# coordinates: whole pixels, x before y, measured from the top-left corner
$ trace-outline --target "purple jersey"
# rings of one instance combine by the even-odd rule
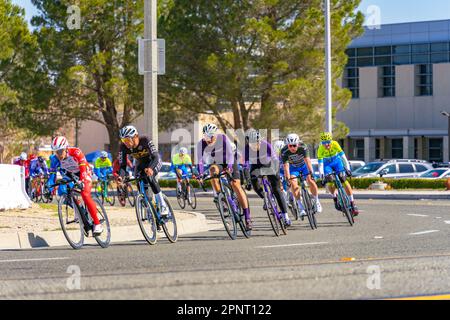
[[[216,137],[216,141],[213,145],[209,145],[202,139],[197,145],[197,157],[196,161],[198,164],[198,169],[200,174],[203,174],[204,170],[204,165],[217,164],[227,165],[230,170],[234,163],[234,153],[233,153],[230,141],[226,136],[222,134],[218,134]]]
[[[276,162],[277,157],[272,148],[271,144],[264,140],[259,143],[260,145],[259,150],[254,150],[250,148],[249,144],[246,144],[245,149],[245,159],[244,159],[246,166],[251,165],[266,166],[270,166],[275,159]]]

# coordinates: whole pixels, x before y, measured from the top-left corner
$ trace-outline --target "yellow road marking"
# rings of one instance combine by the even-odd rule
[[[445,294],[447,295],[440,295],[422,296],[418,296],[408,297],[389,299],[385,299],[388,300],[450,300],[450,294]]]

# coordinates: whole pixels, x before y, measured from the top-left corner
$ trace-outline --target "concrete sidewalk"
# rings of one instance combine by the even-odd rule
[[[355,190],[354,195],[355,199],[368,200],[366,199],[387,200],[423,200],[421,199],[430,200],[450,200],[450,191],[419,190],[407,190],[385,191],[363,190]],[[195,194],[199,197],[212,197],[212,191],[205,192],[202,190],[197,189]],[[325,199],[331,197],[324,189],[320,189],[319,192],[320,197]],[[164,190],[164,193],[168,196],[172,197],[176,197],[176,192],[173,190]],[[249,191],[251,192],[247,192],[249,198],[256,198],[258,197],[254,191]]]
[[[28,232],[22,231],[0,233],[0,250],[11,250],[63,246],[69,246],[69,245],[63,234],[62,230],[58,227],[59,230],[45,231],[36,230]],[[215,221],[207,220],[205,215],[196,212],[180,211],[174,210],[177,221],[178,236],[223,228],[223,224],[219,221]],[[114,220],[110,218],[111,232],[111,244],[131,241],[144,240],[143,236],[137,222],[134,217],[134,223],[127,222],[128,225],[115,225]],[[85,238],[85,244],[97,244],[93,237]],[[158,233],[158,237],[165,237],[164,233]]]

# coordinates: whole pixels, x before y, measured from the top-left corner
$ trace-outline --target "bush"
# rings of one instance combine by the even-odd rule
[[[177,180],[159,180],[160,187],[163,188],[171,188],[176,189]],[[194,188],[199,189],[200,189],[200,186],[197,180],[192,179],[190,181]],[[211,188],[210,181],[206,181],[204,184],[206,188]]]
[[[414,189],[423,189],[446,190],[446,179],[441,180],[423,179],[400,179],[378,178],[351,178],[348,179],[353,189],[369,189],[370,185],[376,182],[383,182],[389,185],[391,189],[395,190]],[[321,187],[320,181],[317,181],[318,186]]]

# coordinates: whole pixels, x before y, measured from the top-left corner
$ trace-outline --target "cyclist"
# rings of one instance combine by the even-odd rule
[[[147,183],[145,184],[146,192],[149,185],[161,206],[161,215],[166,217],[169,213],[169,210],[164,198],[159,184],[156,177],[162,165],[157,149],[149,138],[145,136],[139,136],[138,130],[133,126],[129,125],[122,128],[119,133],[121,141],[119,156],[119,162],[120,168],[118,181],[119,187],[122,187],[122,181],[126,174],[127,164],[127,155],[131,155],[136,161],[136,165],[134,171],[134,176],[144,178]]]
[[[38,157],[30,161],[30,168],[31,186],[32,190],[36,190],[38,188],[37,184],[38,180],[34,178],[41,176],[47,178],[49,173],[47,165],[44,158],[42,156],[38,156]]]
[[[26,192],[27,192],[29,196],[31,192],[30,187],[30,161],[28,158],[27,153],[23,152],[22,152],[18,158],[13,162],[14,165],[18,165],[24,167],[25,171],[25,186]]]
[[[312,176],[313,170],[308,148],[307,145],[302,142],[297,134],[291,133],[286,137],[285,142],[286,146],[283,148],[281,157],[284,165],[284,172],[286,180],[291,187],[291,190],[299,205],[301,211],[299,215],[303,216],[307,215],[301,201],[301,194],[297,179],[290,180],[292,176],[298,177],[301,173],[306,180],[313,196],[315,197],[316,206],[318,214],[322,212],[322,207],[318,195],[318,188]]]
[[[353,195],[353,191],[350,184],[346,181],[346,177],[351,177],[352,174],[350,164],[346,156],[338,142],[333,140],[332,134],[328,132],[324,132],[320,134],[321,144],[318,150],[318,155],[319,169],[321,180],[328,183],[328,191],[332,194],[336,210],[340,211],[341,209],[337,199],[337,192],[333,184],[333,171],[337,172],[339,177],[345,188],[347,194],[351,200],[352,214],[356,217],[359,213],[359,211],[355,204]]]
[[[275,195],[279,208],[287,226],[291,226],[291,222],[288,216],[286,202],[281,191],[281,183],[279,173],[279,160],[276,155],[272,150],[272,146],[267,141],[262,139],[260,132],[254,129],[250,129],[247,133],[246,137],[245,154],[245,163],[250,165],[250,175],[253,188],[260,198],[264,199],[263,187],[258,182],[258,177],[262,175],[266,176],[271,185],[273,194]],[[268,209],[264,205],[264,210]]]
[[[114,160],[112,164],[113,168],[113,172],[112,172],[115,179],[117,179],[119,176],[120,166],[119,162],[119,158],[117,157],[118,158]],[[130,169],[132,172],[133,167],[133,163],[130,160],[128,156],[127,157],[126,159],[127,163],[126,165],[127,169],[126,171],[127,173]]]
[[[172,157],[172,163],[171,170],[175,172],[177,176],[177,188],[180,192],[182,189],[181,183],[183,178],[186,177],[187,183],[187,191],[190,199],[190,188],[188,174],[188,167],[193,174],[192,160],[186,148],[183,147],[179,149],[179,152]],[[191,199],[188,200],[191,201]]]
[[[109,158],[108,159],[108,154],[106,151],[102,151],[100,155],[96,160],[94,164],[94,173],[98,178],[98,182],[107,181],[108,175],[112,174],[113,170],[112,168],[112,164]],[[99,192],[101,192],[101,183],[98,183],[97,190]]]
[[[209,169],[211,176],[218,174],[224,170],[230,173],[232,178],[231,185],[238,198],[238,200],[244,212],[247,231],[252,229],[252,224],[250,210],[247,198],[241,185],[238,166],[234,158],[234,154],[232,150],[231,142],[227,136],[223,134],[219,134],[217,126],[213,124],[207,124],[202,128],[203,138],[198,143],[197,148],[198,170],[200,175],[202,176],[204,171],[204,165],[212,164]],[[210,180],[213,188],[214,200],[216,203],[218,200],[218,194],[220,191],[220,185],[218,179],[216,178]]]
[[[96,205],[91,196],[91,171],[84,155],[79,148],[69,147],[69,144],[66,138],[62,136],[59,136],[54,138],[51,145],[52,151],[55,151],[55,156],[51,158],[50,176],[47,184],[52,186],[55,182],[57,170],[61,173],[64,178],[79,181],[81,188],[81,196],[93,220],[94,225],[93,234],[94,236],[98,236],[103,232],[103,228],[98,218]],[[59,188],[58,191],[60,194],[64,193],[65,188]],[[49,188],[51,193],[52,189],[53,188]]]

